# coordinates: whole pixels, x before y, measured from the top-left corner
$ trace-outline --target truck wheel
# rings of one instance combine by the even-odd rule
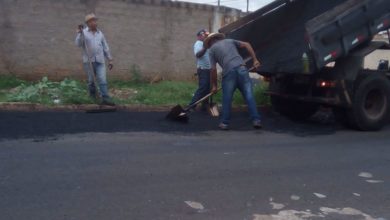
[[[354,127],[359,130],[366,131],[374,131],[379,130],[387,124],[389,115],[390,97],[390,83],[388,79],[381,73],[372,73],[364,75],[366,76],[357,84],[353,98],[353,107],[349,111],[347,115],[349,123]]]
[[[271,96],[271,102],[273,107],[275,111],[293,120],[305,120],[309,118],[315,114],[318,110],[320,105],[312,103],[306,102],[305,102],[283,98],[276,96]]]

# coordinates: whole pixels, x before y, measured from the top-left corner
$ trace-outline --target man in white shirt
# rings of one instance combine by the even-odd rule
[[[92,98],[96,100],[96,89],[95,82],[94,78],[96,77],[102,98],[102,104],[107,105],[116,105],[112,102],[108,92],[106,76],[105,58],[110,62],[108,66],[110,70],[113,68],[113,59],[107,42],[101,30],[97,29],[97,17],[93,14],[88,14],[85,19],[86,25],[87,23],[87,28],[83,28],[81,24],[77,30],[77,34],[75,42],[77,46],[83,48],[83,65],[86,72],[88,76],[88,83],[89,93]]]
[[[210,63],[208,50],[204,47],[203,43],[204,39],[208,36],[209,32],[207,30],[203,29],[198,32],[197,33],[197,40],[194,45],[194,55],[196,56],[197,68],[198,83],[199,85],[197,90],[194,95],[190,104],[190,105],[194,103],[208,94],[209,94],[210,90],[210,73],[211,67]],[[207,107],[205,106],[208,105],[208,100],[203,103],[203,107]]]

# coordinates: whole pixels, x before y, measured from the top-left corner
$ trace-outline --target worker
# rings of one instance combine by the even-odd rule
[[[253,93],[253,88],[252,81],[250,78],[248,69],[246,67],[243,59],[238,52],[238,48],[246,49],[252,58],[253,64],[255,68],[259,68],[260,64],[251,45],[247,42],[243,42],[231,39],[225,39],[225,35],[221,33],[212,33],[204,41],[205,47],[209,49],[209,53],[211,68],[211,92],[215,93],[218,91],[217,86],[217,62],[222,68],[222,113],[219,128],[223,130],[228,130],[231,116],[231,108],[233,96],[236,89],[239,89],[246,101],[251,118],[253,127],[256,129],[261,129],[262,127],[261,121]]]
[[[83,25],[79,25],[77,30],[77,34],[75,42],[77,46],[83,48],[83,65],[84,69],[87,74],[88,78],[88,86],[89,94],[92,99],[97,100],[97,95],[95,81],[96,77],[99,88],[100,93],[102,100],[101,105],[109,105],[113,106],[115,104],[111,99],[108,93],[108,89],[106,77],[106,73],[105,58],[109,61],[108,67],[111,71],[113,67],[113,59],[108,44],[102,31],[97,28],[97,17],[93,14],[89,14],[85,16],[85,20],[87,27],[83,29]]]
[[[204,47],[203,40],[207,37],[209,33],[206,29],[201,29],[203,30],[198,31],[196,35],[197,39],[193,47],[194,51],[194,54],[196,58],[197,70],[198,84],[198,88],[194,94],[190,104],[191,105],[199,100],[205,96],[210,93],[210,69],[211,69],[208,50]],[[209,100],[205,100],[202,104],[202,109],[205,110],[209,104]]]

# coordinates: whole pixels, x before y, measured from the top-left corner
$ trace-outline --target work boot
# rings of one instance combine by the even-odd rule
[[[252,122],[254,128],[257,129],[262,129],[262,124],[260,120],[254,120],[253,123]]]
[[[102,103],[101,101],[101,105],[115,106],[116,105],[111,99],[107,98],[103,98]]]

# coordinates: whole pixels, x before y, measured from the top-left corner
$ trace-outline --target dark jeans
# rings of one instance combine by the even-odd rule
[[[197,90],[194,95],[191,102],[190,101],[190,105],[194,103],[208,94],[209,94],[211,89],[210,84],[210,70],[208,69],[198,69],[197,72],[198,77],[198,81],[199,85]],[[202,103],[204,104],[208,104],[208,100]]]
[[[239,66],[230,71],[223,76],[222,82],[223,96],[222,111],[221,122],[228,125],[230,121],[232,100],[235,90],[238,88],[246,101],[251,118],[252,121],[260,120],[260,116],[258,112],[255,100],[253,93],[252,82],[249,76],[249,71],[245,68],[247,67]]]

